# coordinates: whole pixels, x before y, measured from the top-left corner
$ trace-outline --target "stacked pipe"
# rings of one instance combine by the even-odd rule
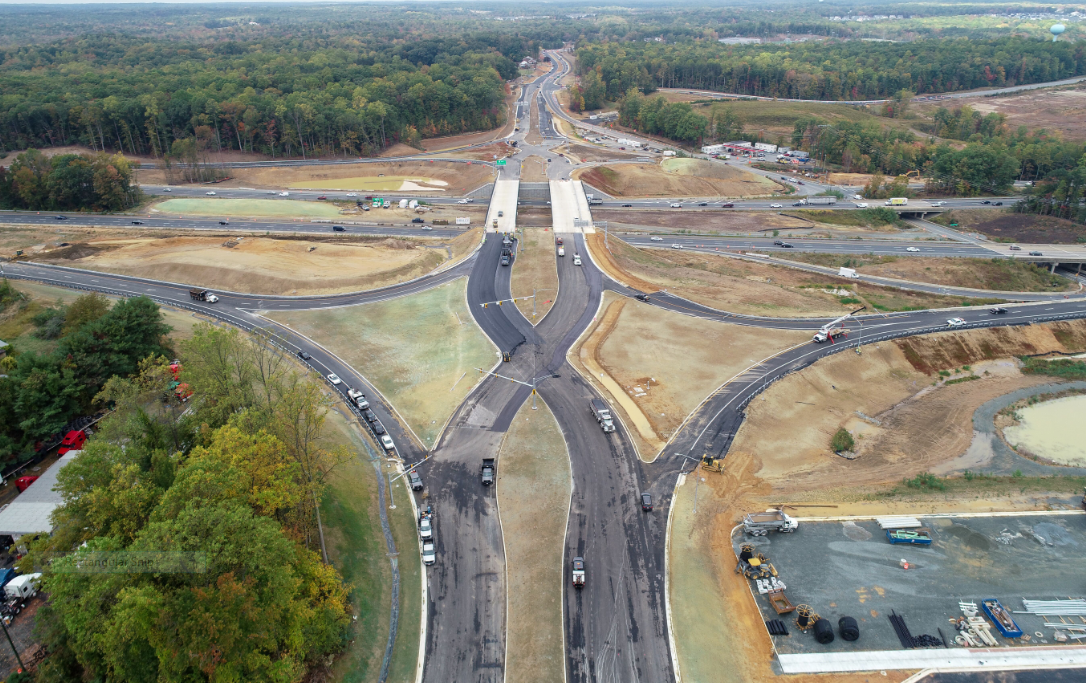
[[[893,609],[889,618],[903,648],[909,649],[913,649],[915,646],[914,640],[903,618],[897,614]]]
[[[785,636],[789,634],[783,621],[776,619],[765,622],[768,630],[771,635],[776,635]]]
[[[1025,609],[1021,611],[1015,611],[1015,613],[1021,613],[1051,616],[1086,616],[1086,600],[1082,599],[1056,600],[1051,601],[1037,600],[1024,600],[1023,604]]]

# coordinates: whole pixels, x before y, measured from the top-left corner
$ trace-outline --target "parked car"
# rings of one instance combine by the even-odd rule
[[[947,320],[948,327],[961,327],[966,325],[966,323],[963,319],[959,318],[952,318]]]
[[[424,222],[424,220],[420,217],[414,217],[411,222],[415,224],[425,223]]]
[[[427,541],[422,544],[422,559],[424,564],[428,566],[435,564],[436,560],[436,554],[434,542],[432,541]]]
[[[386,434],[387,430],[383,426],[383,424],[378,420],[376,420],[371,423],[371,428],[375,434],[375,435],[380,436]]]
[[[342,381],[335,373],[331,373],[327,375],[327,379],[334,385],[338,385],[342,383]]]

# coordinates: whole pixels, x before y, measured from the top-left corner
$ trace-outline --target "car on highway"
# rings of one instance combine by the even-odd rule
[[[1007,314],[1007,309],[1002,307],[993,307],[988,310],[992,314]]]
[[[332,229],[335,232],[344,232],[345,230],[346,229],[342,226],[333,226]]]
[[[414,469],[408,471],[407,476],[411,489],[415,491],[421,491],[424,487],[421,478]]]
[[[781,240],[776,240],[772,243],[776,246],[783,246],[784,242]]]
[[[983,200],[981,203],[984,205],[990,205],[992,201],[988,200]]]
[[[657,236],[652,236],[651,238],[650,236],[650,241],[658,242],[662,242],[664,238]]]
[[[423,230],[432,230],[432,227],[430,226],[425,226],[425,225],[420,228]]]
[[[996,201],[994,204],[994,206],[1002,206],[1004,202],[1000,201]]]
[[[209,191],[205,193],[208,196],[215,196],[217,192],[213,191]]]
[[[365,409],[362,413],[363,417],[367,422],[372,423],[378,419],[375,413],[370,409]]]
[[[966,323],[963,319],[959,318],[952,318],[947,320],[948,327],[961,327],[966,325]]]
[[[770,208],[783,208],[783,205],[778,203],[775,203],[770,205]]]
[[[136,221],[131,221],[131,224],[136,225],[143,225],[143,222],[138,220],[134,220]]]
[[[1008,250],[1015,251],[1020,251],[1022,248],[1019,246],[1015,245],[1011,245]]]
[[[387,452],[393,452],[395,449],[394,443],[390,436],[386,434],[380,437],[381,444]]]
[[[319,200],[327,200],[327,196],[325,195],[321,195],[316,198]]]
[[[500,210],[499,210],[497,215],[499,218],[504,216],[504,212]]]
[[[804,202],[795,202],[791,205],[795,207],[804,206]]]
[[[327,379],[334,385],[338,385],[342,383],[342,381],[335,373],[331,373],[327,375]]]
[[[425,541],[422,545],[422,560],[425,565],[429,566],[436,563],[436,554],[434,542],[431,540],[429,541]]]
[[[303,350],[302,350],[297,353],[298,357],[302,359],[303,360],[309,360],[313,357],[307,352]]]
[[[855,203],[855,208],[865,209],[869,207],[869,204],[864,202],[859,202]]]
[[[641,493],[641,507],[643,511],[653,511],[653,503],[651,494],[646,492]]]
[[[683,249],[683,246],[680,244],[675,243],[677,244],[671,244],[671,248],[676,249]]]
[[[578,255],[574,255],[573,264],[575,266],[581,266],[582,264],[581,259]]]
[[[1031,256],[1043,256],[1043,253],[1039,251],[1030,251],[1029,254]]]
[[[347,197],[356,197],[358,196],[357,193],[351,192],[346,194]]]
[[[635,295],[636,299],[643,302],[649,302],[651,298],[647,295],[643,293],[639,293]]]
[[[279,193],[278,196],[283,197],[287,197],[289,196],[289,192],[284,191],[284,192]]]
[[[794,245],[790,243],[785,242],[780,245],[780,246],[787,249],[790,248],[794,248]]]
[[[457,204],[467,204],[469,200],[465,199],[461,199],[457,201]]]
[[[920,250],[915,247],[911,246],[906,248],[907,253],[908,252],[919,252]]]
[[[680,203],[670,203],[670,208],[682,208],[682,204]]]
[[[224,226],[228,225],[228,221],[221,221],[222,220],[218,221],[218,223],[219,225]]]
[[[941,207],[945,205],[947,203],[944,201],[934,201],[929,204],[934,207]]]
[[[383,425],[379,420],[374,420],[376,421],[371,422],[371,428],[375,435],[379,437],[386,434],[386,430]]]
[[[630,204],[624,204],[623,203],[622,208],[632,208],[632,205]]]
[[[702,202],[697,205],[699,206],[708,206],[708,203],[706,202]]]

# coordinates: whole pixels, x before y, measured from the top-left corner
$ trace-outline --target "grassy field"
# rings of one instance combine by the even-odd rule
[[[170,214],[188,215],[241,216],[266,217],[333,218],[340,216],[339,208],[333,203],[286,200],[252,199],[181,198],[167,200],[152,206],[152,210]]]
[[[343,683],[358,683],[375,680],[380,671],[387,642],[391,601],[391,568],[380,520],[377,474],[372,465],[378,450],[365,440],[353,420],[334,410],[329,416],[329,442],[346,447],[356,455],[333,474],[321,505],[330,560],[352,587],[350,598],[356,620],[353,625],[350,645],[333,667],[333,680]],[[420,560],[412,510],[409,505],[401,504],[388,512],[398,555],[398,566],[401,576],[398,631],[390,667],[389,683],[407,683],[413,681],[417,661],[421,613]],[[394,493],[403,502],[408,493],[400,481]]]
[[[565,663],[562,630],[562,571],[567,512],[572,483],[569,459],[562,433],[548,407],[540,400],[538,410],[532,411],[530,399],[518,411],[502,444],[496,487],[505,542],[509,587],[506,673],[508,680],[524,683],[548,683],[562,680]]]
[[[550,309],[558,293],[558,280],[555,262],[556,249],[553,232],[545,228],[529,228],[522,231],[516,259],[511,276],[511,289],[514,297],[532,296],[534,288],[538,296],[534,302],[535,317],[532,316],[533,308],[533,300],[516,301],[517,308],[534,324],[543,318]]]
[[[1053,292],[1077,290],[1077,286],[1065,278],[1051,274],[1048,270],[1031,263],[998,258],[987,259],[961,258],[932,258],[862,255],[846,255],[785,252],[781,258],[835,268],[843,266],[854,268],[864,274],[950,286],[1012,292]]]
[[[480,378],[475,368],[489,368],[497,358],[493,346],[474,322],[465,302],[466,279],[462,279],[413,295],[376,303],[323,310],[268,312],[268,317],[299,331],[332,351],[363,375],[390,401],[427,448],[433,446],[445,422]]]

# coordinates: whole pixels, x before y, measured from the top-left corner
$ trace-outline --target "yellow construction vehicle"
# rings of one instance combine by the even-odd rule
[[[23,250],[17,250],[14,254],[9,257],[8,261],[15,262],[21,260],[27,260],[29,257],[25,255]]]
[[[740,553],[735,573],[741,573],[749,579],[753,580],[777,577],[778,573],[774,566],[764,554],[760,553],[755,554],[753,544],[743,544],[740,549]]]
[[[720,473],[724,473],[724,460],[725,459],[706,454],[702,456],[701,468],[706,471],[712,471]]]

